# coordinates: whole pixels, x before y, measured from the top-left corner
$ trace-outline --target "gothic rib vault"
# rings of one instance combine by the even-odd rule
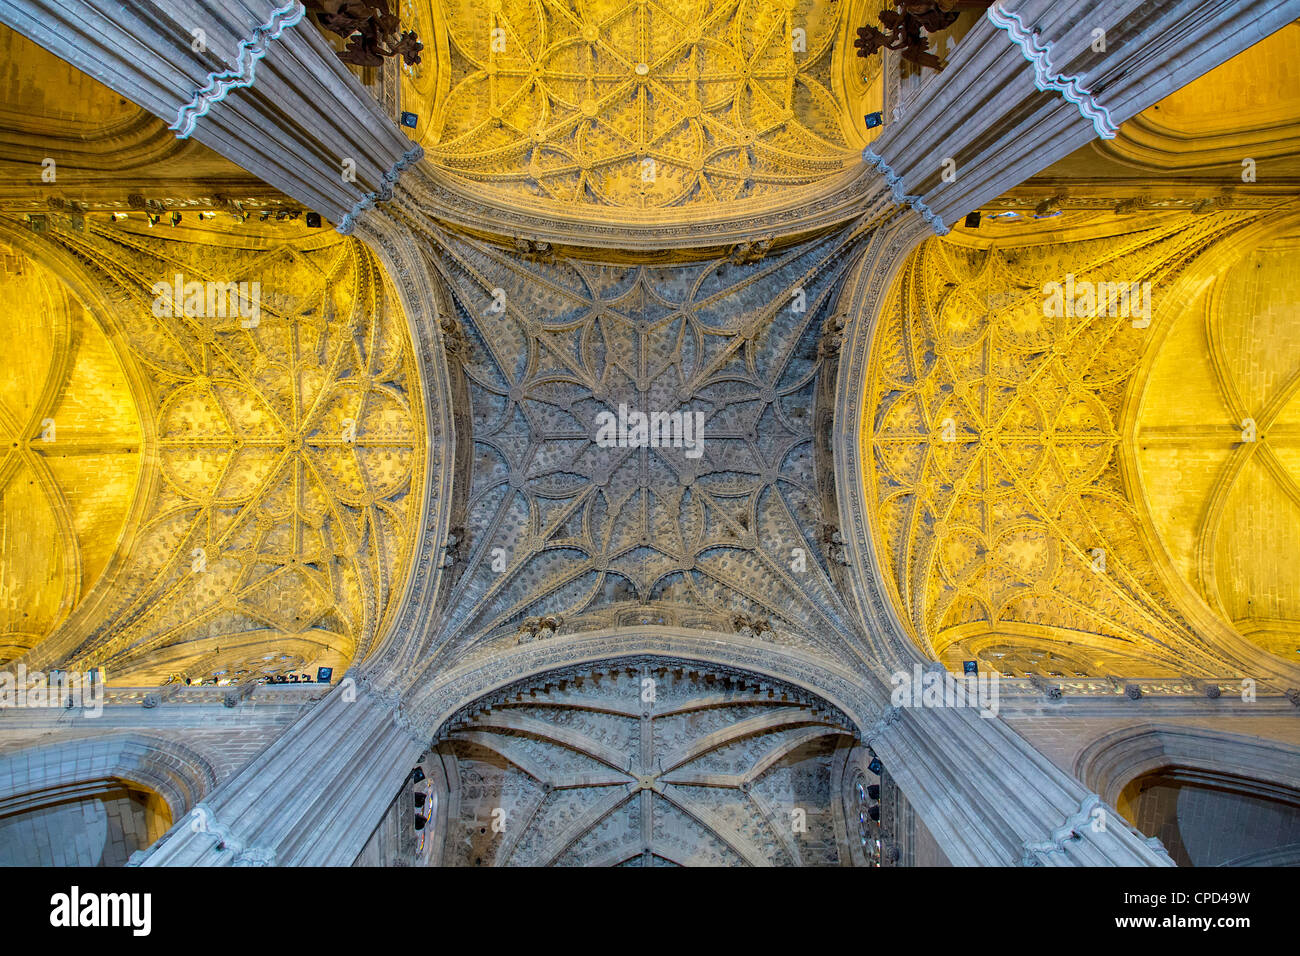
[[[486,3],[428,0],[415,4],[412,20],[432,50],[422,63],[405,69],[404,95],[423,117],[416,134],[433,164],[508,201],[603,206],[642,210],[713,205],[789,195],[855,167],[860,128],[840,91],[853,68],[852,48],[839,41],[853,15],[850,2],[795,0],[773,4],[734,0],[722,4],[614,0],[580,5],[492,0]]]
[[[732,632],[761,621],[764,638],[840,657],[852,632],[842,600],[828,574],[813,436],[815,377],[825,365],[818,338],[833,314],[835,287],[851,257],[852,243],[839,235],[743,265],[724,258],[679,266],[628,266],[576,260],[528,261],[477,242],[443,236],[433,258],[452,291],[455,359],[464,367],[473,415],[474,461],[459,569],[441,621],[439,654],[454,658],[476,643],[515,643],[525,619],[559,615],[569,631],[658,623]],[[699,447],[604,447],[596,440],[600,413],[620,414],[620,410],[693,414],[701,423]]]
[[[365,657],[383,633],[396,581],[405,581],[423,481],[425,431],[404,319],[372,257],[355,241],[331,237],[235,235],[214,226],[174,231],[165,239],[148,228],[94,223],[85,232],[60,234],[9,255],[14,262],[51,258],[72,282],[95,290],[99,324],[118,346],[113,358],[132,370],[105,383],[125,394],[145,419],[146,457],[135,494],[135,513],[119,534],[125,543],[99,581],[80,582],[78,615],[65,599],[48,646],[36,646],[36,657],[82,668],[104,667],[117,679],[145,685],[183,678],[234,682],[301,667],[340,666]],[[159,308],[158,282],[170,291],[178,274],[187,282],[260,282],[262,299],[256,318],[243,313],[213,320],[203,309]],[[53,420],[65,426],[49,435],[30,422],[14,437],[29,461],[96,464],[95,454],[132,452],[139,440],[118,450],[79,443],[72,394],[61,407],[47,398]],[[18,541],[8,552],[9,567],[35,569]],[[85,524],[74,511],[55,505],[64,525]],[[74,345],[55,342],[54,356],[79,355]],[[5,514],[21,517],[10,495]]]

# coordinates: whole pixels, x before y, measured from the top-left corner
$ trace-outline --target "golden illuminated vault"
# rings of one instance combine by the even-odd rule
[[[326,233],[285,238],[256,235],[256,227],[169,229],[165,237],[141,223],[94,224],[87,231],[60,233],[47,250],[73,280],[100,289],[99,314],[119,352],[57,281],[31,268],[6,280],[8,333],[35,346],[5,365],[3,426],[16,443],[5,469],[4,529],[29,557],[5,561],[7,574],[40,597],[41,615],[23,629],[10,622],[9,644],[28,647],[53,629],[50,652],[69,655],[79,666],[106,666],[111,679],[140,683],[183,677],[237,680],[309,666],[339,666],[373,649],[405,580],[423,483],[425,427],[405,317],[372,256],[357,242]],[[212,314],[211,295],[171,302],[176,283],[203,290],[244,283],[245,309]],[[91,612],[68,620],[68,612],[121,542],[120,558],[95,595]],[[94,546],[80,559],[76,531],[90,521]],[[58,431],[47,452],[39,439],[42,420]],[[95,424],[99,446],[87,446],[86,419]],[[134,521],[121,525],[133,492],[137,497]],[[46,582],[36,566],[48,561],[57,572]],[[145,418],[143,449],[132,407]],[[141,450],[146,465],[136,491]]]
[[[404,80],[403,101],[425,117],[417,131],[429,159],[452,174],[481,185],[502,198],[637,209],[714,204],[765,196],[814,183],[858,165],[858,121],[849,116],[842,89],[845,75],[862,71],[845,64],[846,3],[818,0],[679,2],[644,0],[566,4],[517,0],[425,0],[414,5],[413,24],[430,49]]]
[[[0,245],[0,302],[0,339],[9,344],[0,371],[0,577],[0,660],[16,657],[48,636],[86,597],[115,552],[134,496],[141,467],[141,430],[133,395],[118,357],[100,326],[54,275],[10,247]]]
[[[1129,442],[1124,419],[1153,337],[1184,321],[1187,289],[1203,288],[1196,261],[1209,250],[1231,251],[1250,219],[1238,215],[1134,223],[1079,220],[1047,240],[992,242],[964,232],[926,242],[904,263],[875,334],[863,440],[871,451],[867,480],[878,549],[907,627],[926,651],[949,664],[975,657],[1007,673],[1073,677],[1125,673],[1174,676],[1216,666],[1198,650],[1196,627],[1169,588],[1178,578],[1162,574],[1163,548],[1144,530],[1142,501],[1121,461]],[[1183,574],[1203,582],[1219,557],[1222,615],[1247,631],[1288,630],[1293,614],[1283,546],[1297,531],[1284,409],[1294,393],[1293,360],[1271,344],[1288,339],[1295,322],[1293,282],[1282,275],[1283,244],[1223,279],[1212,301],[1235,319],[1224,332],[1231,354],[1211,348],[1195,378],[1196,334],[1179,335],[1164,368],[1181,385],[1147,393],[1138,455],[1161,492],[1150,503],[1163,539],[1182,545],[1208,507],[1208,523],[1199,535],[1200,568],[1181,547]],[[1069,315],[1053,307],[1048,293],[1054,282],[1070,288],[1111,281],[1138,287],[1127,311],[1092,306]],[[1280,456],[1268,442],[1242,447],[1231,423],[1253,412],[1267,430],[1277,422]],[[1192,477],[1171,449],[1190,446],[1186,453],[1217,464]],[[1213,544],[1226,502],[1246,497],[1229,528]],[[1253,613],[1245,606],[1256,593],[1278,594],[1269,608]],[[1219,395],[1237,396],[1233,375],[1244,375],[1251,390],[1225,406]],[[1272,483],[1270,495],[1251,494],[1261,479]],[[1149,311],[1140,303],[1143,283],[1153,300]],[[1231,488],[1252,460],[1236,499]],[[1190,322],[1206,322],[1203,303]],[[1212,309],[1211,330],[1223,328]]]
[[[1294,269],[1300,252],[1300,236],[1293,221],[1271,229],[1255,248],[1242,250],[1239,261],[1199,287],[1197,297],[1175,318],[1151,362],[1136,417],[1136,456],[1152,520],[1177,572],[1207,604],[1248,639],[1276,653],[1293,659],[1300,649],[1300,495],[1300,357],[1286,344],[1294,339],[1300,308],[1300,286]]]

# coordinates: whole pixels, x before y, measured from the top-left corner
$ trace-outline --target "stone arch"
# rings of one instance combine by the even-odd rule
[[[1083,778],[1140,831],[1160,839],[1176,861],[1183,865],[1260,866],[1288,865],[1300,858],[1300,772],[1300,748],[1290,744],[1196,727],[1149,725],[1142,729],[1121,731],[1103,737],[1080,754],[1075,767]],[[1220,822],[1227,816],[1238,818],[1238,825],[1224,829]]]
[[[1172,767],[1192,768],[1211,773],[1258,781],[1261,785],[1300,790],[1300,746],[1249,736],[1204,728],[1162,724],[1147,724],[1137,728],[1128,727],[1099,738],[1079,754],[1072,769],[1076,776],[1113,806],[1125,787],[1135,779],[1151,772]]]
[[[29,795],[99,779],[114,778],[143,786],[159,794],[168,805],[173,821],[179,819],[216,786],[216,772],[207,759],[179,741],[141,733],[120,733],[77,738],[54,744],[7,748],[0,755],[0,808],[6,813],[21,812]]]
[[[477,701],[488,700],[514,686],[548,674],[557,674],[568,669],[590,669],[596,664],[615,665],[624,660],[651,657],[724,668],[782,682],[840,709],[860,735],[873,725],[888,702],[885,687],[850,670],[797,650],[745,639],[737,635],[664,627],[627,627],[606,631],[560,636],[524,644],[486,659],[473,660],[448,670],[424,690],[414,694],[404,708],[414,721],[436,735],[451,719]]]
[[[126,733],[85,737],[53,744],[14,748],[0,754],[0,831],[5,863],[21,865],[126,865],[133,853],[146,849],[171,828],[215,783],[215,773],[206,760],[181,743],[148,735]]]
[[[916,248],[932,234],[918,218],[903,218],[881,228],[873,235],[845,287],[838,307],[847,324],[844,330],[835,385],[835,400],[831,440],[841,533],[847,553],[851,590],[870,648],[881,661],[906,667],[924,658],[903,627],[892,600],[881,585],[881,568],[869,523],[863,475],[864,464],[860,438],[865,411],[862,390],[867,379],[877,322],[898,272]]]
[[[847,761],[861,751],[856,723],[840,708],[807,688],[720,661],[724,653],[704,661],[705,648],[641,639],[598,657],[570,647],[565,663],[531,661],[522,675],[463,705],[439,725],[435,749],[448,771],[451,794],[444,864],[481,865],[688,865],[859,864],[861,856],[849,841],[840,801]],[[488,666],[503,675],[513,669]]]

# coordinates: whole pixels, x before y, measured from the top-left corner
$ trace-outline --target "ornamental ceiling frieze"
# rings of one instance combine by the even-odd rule
[[[143,463],[133,518],[121,532],[114,564],[81,614],[72,616],[37,654],[80,668],[106,666],[110,681],[146,684],[181,678],[234,680],[319,666],[341,667],[374,649],[403,589],[422,504],[427,441],[421,393],[404,314],[374,257],[359,242],[290,225],[222,231],[216,224],[153,230],[141,224],[88,222],[84,230],[50,233],[41,250],[81,292],[89,289],[119,361],[132,370],[131,397],[144,420]],[[44,454],[47,459],[83,455],[68,427]],[[6,497],[6,528],[25,520]]]
[[[873,342],[862,436],[871,525],[877,554],[905,627],[924,652],[954,667],[967,658],[1009,674],[1081,676],[1231,673],[1237,670],[1205,642],[1169,585],[1160,544],[1145,529],[1121,461],[1124,415],[1144,353],[1160,320],[1187,305],[1183,280],[1206,251],[1231,242],[1253,219],[1244,213],[1123,222],[1102,218],[1072,241],[1026,245],[929,239],[907,259],[885,302]],[[1100,282],[1122,283],[1126,294],[1113,309],[1076,299]]]

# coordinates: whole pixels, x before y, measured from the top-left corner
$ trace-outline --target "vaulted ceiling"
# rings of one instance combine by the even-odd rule
[[[23,245],[8,252],[11,332],[43,347],[24,351],[24,362],[6,364],[3,422],[11,437],[4,498],[5,569],[14,589],[4,641],[17,651],[50,636],[40,656],[82,667],[103,666],[119,681],[146,685],[177,677],[239,679],[308,666],[341,666],[371,650],[384,629],[410,560],[413,524],[421,510],[426,438],[422,404],[405,318],[371,255],[359,242],[289,224],[224,228],[213,222],[156,231],[142,222],[91,222],[37,239],[8,226],[10,239]],[[179,275],[183,283],[258,283],[256,313],[211,315],[201,301],[192,312],[160,308]]]
[[[815,377],[825,364],[818,345],[854,245],[840,234],[744,264],[723,257],[685,265],[624,265],[568,259],[528,259],[482,243],[445,235],[433,259],[448,285],[457,322],[455,360],[463,365],[473,417],[473,471],[458,575],[439,626],[444,651],[456,652],[487,637],[492,647],[515,642],[521,621],[557,614],[571,631],[650,622],[731,631],[744,626],[735,615],[766,622],[767,639],[838,655],[852,632],[843,600],[828,577],[813,432]],[[621,411],[694,415],[700,423],[700,446],[604,447],[598,440],[599,416]]]
[[[664,667],[653,662],[527,689],[461,725],[439,746],[448,779],[449,816],[441,862],[445,865],[669,866],[674,865],[835,865],[857,861],[861,852],[854,802],[844,805],[859,761],[844,718],[785,688],[699,670]]]
[[[863,441],[871,452],[866,477],[879,556],[907,627],[923,650],[953,667],[973,658],[1006,673],[1064,676],[1215,674],[1234,670],[1204,626],[1201,604],[1184,593],[1187,581],[1226,623],[1269,650],[1292,656],[1295,636],[1286,553],[1298,528],[1286,424],[1297,370],[1287,351],[1272,347],[1295,329],[1298,284],[1281,266],[1292,246],[1284,237],[1254,246],[1289,221],[1288,217],[1235,214],[1120,217],[1075,215],[1048,241],[984,241],[973,229],[925,242],[906,262],[888,298],[874,340]],[[1051,309],[1046,294],[1054,281],[1063,290],[1116,281],[1135,294],[1129,305]],[[1255,415],[1261,439],[1242,442],[1243,421]]]
[[[856,4],[835,0],[684,2],[680,0],[599,0],[576,5],[522,0],[419,0],[409,20],[429,49],[422,63],[406,70],[403,101],[423,118],[416,132],[430,160],[450,173],[505,200],[649,210],[667,207],[701,207],[789,195],[857,167],[862,128],[845,95],[846,79],[855,97],[861,84],[848,35]]]
[[[557,634],[653,624],[729,634],[830,660],[861,663],[867,645],[847,563],[821,404],[836,382],[838,335],[847,322],[871,327],[867,378],[839,382],[870,409],[861,435],[871,551],[905,636],[926,656],[1032,675],[1217,675],[1239,667],[1215,642],[1228,632],[1291,660],[1300,623],[1300,586],[1286,563],[1300,523],[1290,440],[1295,373],[1281,348],[1295,326],[1294,229],[1279,218],[1276,182],[1246,196],[1204,181],[1234,148],[1251,146],[1283,182],[1294,159],[1294,103],[1276,96],[1265,128],[1219,128],[1232,83],[1292,71],[1293,26],[1126,126],[1102,164],[1093,145],[1044,174],[1053,203],[1020,191],[998,200],[1017,210],[918,246],[894,279],[855,270],[870,238],[849,226],[798,237],[768,233],[773,210],[796,208],[861,176],[862,113],[884,105],[879,62],[854,58],[850,33],[879,5],[828,0],[560,4],[419,0],[405,12],[426,43],[425,61],[402,75],[402,98],[439,181],[506,213],[562,217],[576,236],[614,220],[661,226],[687,246],[694,227],[733,217],[747,238],[731,248],[594,251],[443,224],[411,232],[431,281],[419,315],[406,314],[374,251],[294,220],[245,220],[227,187],[284,203],[223,159],[158,134],[158,124],[64,67],[39,92],[11,69],[0,156],[12,174],[1,189],[6,334],[41,346],[6,360],[0,380],[0,420],[8,455],[0,473],[0,655],[108,668],[112,679],[143,685],[178,676],[228,680],[364,659],[392,628],[419,560],[446,565],[424,645],[435,668]],[[434,505],[424,467],[444,440],[424,415],[435,381],[422,363],[437,341],[419,323],[439,321],[460,422],[453,536],[445,554],[420,553],[420,527]],[[152,284],[180,275],[201,282],[259,281],[264,305],[260,325],[156,314]],[[1065,279],[1151,283],[1155,321],[1144,331],[1117,317],[1047,316],[1041,288]],[[602,446],[600,421],[621,411],[691,415],[703,422],[700,448]],[[144,182],[174,203],[223,211],[170,226],[124,199]],[[63,131],[67,175],[42,184],[31,118]],[[889,285],[880,314],[847,315],[849,291]],[[131,213],[122,221],[66,205],[92,193]],[[38,66],[47,55],[6,31],[14,62]],[[1185,146],[1195,170],[1171,161]],[[1239,440],[1249,417],[1258,440]]]

